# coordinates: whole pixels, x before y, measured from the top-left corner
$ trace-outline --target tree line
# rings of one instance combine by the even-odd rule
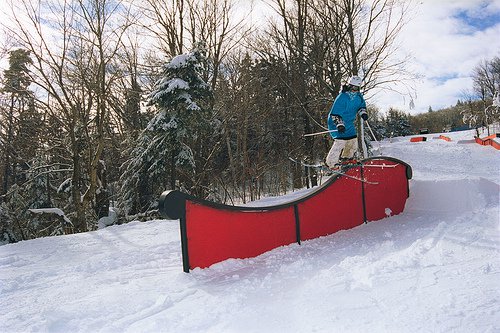
[[[206,1],[190,0],[99,0],[8,1],[10,20],[2,25],[10,43],[3,53],[10,64],[2,74],[0,148],[0,242],[11,242],[44,236],[93,230],[102,225],[156,217],[159,193],[168,189],[180,189],[201,197],[233,204],[254,200],[263,195],[278,195],[290,190],[317,185],[316,173],[292,162],[289,158],[320,161],[330,146],[327,136],[307,137],[302,135],[323,129],[325,115],[346,79],[353,74],[362,74],[365,79],[365,96],[381,85],[400,84],[401,75],[412,78],[404,69],[404,60],[391,58],[397,36],[405,22],[408,3],[395,1],[335,0],[268,0],[271,16],[266,24],[254,25],[233,0]],[[380,138],[411,130],[405,112],[393,110],[384,116],[373,107],[371,111],[375,131]]]

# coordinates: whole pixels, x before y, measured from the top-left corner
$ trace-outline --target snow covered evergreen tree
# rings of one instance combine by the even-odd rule
[[[211,121],[212,117],[211,104],[213,97],[210,86],[203,80],[201,74],[205,69],[207,61],[202,48],[196,48],[191,52],[174,57],[169,63],[164,66],[163,76],[155,85],[155,89],[148,97],[148,105],[156,108],[157,112],[149,122],[137,139],[137,143],[130,151],[130,157],[122,166],[122,182],[121,193],[123,202],[122,206],[127,214],[134,214],[146,211],[154,206],[161,191],[167,188],[173,189],[181,187],[189,192],[191,186],[185,185],[192,180],[196,164],[194,151],[199,151],[199,147],[212,129]]]
[[[385,118],[385,126],[387,133],[388,137],[404,136],[412,134],[411,128],[409,120],[410,116],[404,112],[391,108],[390,108]]]

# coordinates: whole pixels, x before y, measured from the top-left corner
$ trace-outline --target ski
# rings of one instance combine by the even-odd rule
[[[343,176],[355,180],[368,184],[372,185],[376,185],[380,184],[378,182],[374,182],[368,181],[364,179],[357,177],[345,174],[345,173],[338,171],[327,168],[329,171]]]
[[[367,184],[373,185],[377,185],[380,183],[376,182],[371,182],[361,178],[349,175],[343,172],[337,170],[331,169],[328,167],[324,165],[318,164],[309,164],[299,161],[296,160],[290,157],[289,158],[290,160],[295,163],[302,165],[302,166],[317,169],[321,171],[332,173],[347,177]],[[360,164],[351,164],[354,166],[363,166]]]
[[[370,167],[387,168],[394,168],[400,164],[386,165],[387,164],[377,165],[363,164],[364,167]]]
[[[312,164],[306,163],[302,161],[297,160],[291,157],[289,157],[289,161],[290,160],[295,163],[298,164],[303,165],[301,166],[307,167],[319,169],[326,169],[327,167],[323,165],[319,164]]]

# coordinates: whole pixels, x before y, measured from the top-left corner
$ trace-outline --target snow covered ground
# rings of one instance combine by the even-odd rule
[[[231,259],[202,270],[197,268],[188,274],[182,272],[178,221],[162,220],[109,227],[95,232],[33,240],[0,247],[0,332],[11,332],[500,332],[500,213],[499,209],[500,151],[475,144],[458,144],[459,139],[472,139],[473,132],[446,133],[453,141],[435,140],[432,133],[426,142],[410,143],[408,137],[383,142],[381,148],[383,155],[399,158],[413,166],[414,175],[410,183],[410,197],[402,214],[325,237],[279,248],[252,259]]]

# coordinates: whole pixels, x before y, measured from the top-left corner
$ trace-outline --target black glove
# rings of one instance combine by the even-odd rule
[[[336,126],[339,133],[344,133],[345,131],[345,125],[343,121],[341,116],[337,115],[331,115],[333,121]]]
[[[359,110],[359,114],[362,119],[366,121],[368,119],[368,115],[365,108],[360,108]]]

